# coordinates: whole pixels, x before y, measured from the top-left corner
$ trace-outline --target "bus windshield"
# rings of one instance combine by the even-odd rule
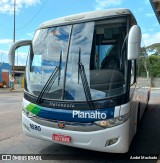
[[[26,71],[26,85],[25,90],[32,95],[46,99],[68,100],[77,101],[86,101],[89,96],[89,100],[97,100],[121,95],[125,93],[126,89],[126,70],[127,66],[126,59],[126,48],[123,44],[126,36],[126,22],[107,24],[107,20],[101,21],[88,22],[71,25],[58,26],[37,30],[32,41],[32,46],[30,49],[30,54],[28,57]]]

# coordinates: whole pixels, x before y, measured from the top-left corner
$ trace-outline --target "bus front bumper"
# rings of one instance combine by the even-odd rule
[[[129,134],[130,118],[124,123],[118,126],[97,131],[86,132],[78,131],[71,131],[63,129],[60,129],[49,127],[44,126],[36,123],[22,113],[23,132],[27,135],[33,137],[40,139],[49,141],[65,145],[82,148],[92,150],[105,152],[114,153],[126,153],[128,150],[130,142],[129,139]],[[71,141],[69,143],[56,141],[52,139],[53,134],[59,134],[71,137]],[[116,142],[110,145],[111,144],[107,142],[112,142],[112,141]],[[39,127],[36,129],[33,126]]]

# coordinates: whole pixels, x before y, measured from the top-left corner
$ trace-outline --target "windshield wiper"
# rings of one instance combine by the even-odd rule
[[[42,99],[42,96],[45,94],[43,93],[48,93],[52,86],[55,81],[55,80],[57,77],[60,71],[58,66],[57,65],[51,75],[42,89],[37,99],[37,103],[40,103]]]
[[[92,100],[91,94],[87,79],[85,71],[84,66],[81,61],[81,49],[79,49],[79,54],[78,69],[78,84],[79,82],[79,74],[80,74],[83,86],[84,91],[88,105],[89,105],[89,107],[93,109],[94,107]]]
[[[42,96],[45,94],[43,93],[48,93],[49,92],[57,77],[58,77],[58,86],[60,81],[61,70],[62,56],[62,50],[60,56],[59,66],[56,66],[49,78],[42,89],[37,99],[37,103],[40,103],[42,100]]]
[[[62,67],[61,69],[62,60],[63,50],[61,50],[60,58],[59,65],[59,69],[58,82],[58,87],[60,82],[61,71]]]

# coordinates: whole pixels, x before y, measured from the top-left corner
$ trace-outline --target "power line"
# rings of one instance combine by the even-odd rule
[[[45,0],[42,6],[41,7],[31,19],[23,26],[19,28],[16,28],[16,30],[21,30],[27,27],[35,18],[40,12],[48,1],[49,0]]]

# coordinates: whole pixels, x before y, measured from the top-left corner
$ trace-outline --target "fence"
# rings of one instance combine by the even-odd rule
[[[160,87],[160,78],[153,78],[151,81],[152,88],[153,87]]]
[[[158,87],[160,88],[160,78],[152,78],[152,80],[149,78],[143,78],[139,77],[138,80],[137,85],[139,86],[137,87],[145,86]]]

